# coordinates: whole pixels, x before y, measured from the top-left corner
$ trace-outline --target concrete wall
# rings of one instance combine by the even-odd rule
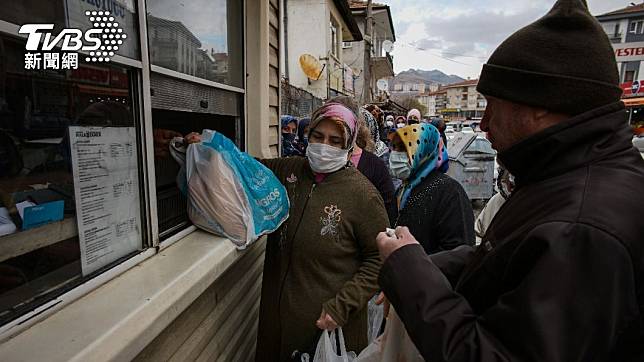
[[[327,78],[325,70],[320,79],[309,84],[308,79],[301,69],[299,63],[299,57],[303,54],[310,54],[316,58],[323,58],[327,56],[327,52],[329,40],[329,12],[326,0],[288,0],[288,5],[288,59],[290,84],[308,91],[317,97],[325,99],[327,95]],[[324,59],[320,61],[321,65],[325,63]]]

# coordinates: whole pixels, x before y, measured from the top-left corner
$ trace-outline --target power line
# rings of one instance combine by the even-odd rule
[[[474,67],[478,67],[480,66],[476,65],[465,63],[449,58],[430,52],[426,49],[423,49],[409,44],[403,43],[400,44],[406,46],[413,48],[417,50],[426,52],[431,55],[456,63],[467,66]]]
[[[438,50],[443,50],[439,48],[431,48],[429,49],[412,44],[414,43],[409,43],[395,42],[398,44],[405,45],[416,49],[416,50],[428,52],[430,54],[441,58],[446,60],[455,62],[461,64],[471,66],[475,66],[475,65],[463,63],[447,57],[442,56],[438,54],[432,53],[430,51],[431,49]],[[455,53],[442,51],[442,54],[451,55],[450,56],[471,58],[483,61],[487,60],[487,57],[482,57],[463,54],[459,53]],[[380,30],[388,30],[376,23],[376,27]]]

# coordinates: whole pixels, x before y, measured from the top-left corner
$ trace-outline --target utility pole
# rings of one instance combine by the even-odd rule
[[[367,0],[366,20],[365,29],[365,33],[363,37],[365,46],[364,47],[364,57],[362,101],[363,104],[367,104],[371,102],[371,58],[373,17],[372,8],[372,0]]]

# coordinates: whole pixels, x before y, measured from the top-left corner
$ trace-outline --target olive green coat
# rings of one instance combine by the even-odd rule
[[[293,351],[314,349],[321,331],[315,325],[323,308],[343,329],[348,349],[358,352],[367,346],[367,301],[378,291],[377,278],[381,264],[375,240],[378,233],[385,230],[389,223],[382,199],[373,185],[354,167],[347,167],[327,176],[321,183],[316,184],[306,158],[294,157],[263,161],[276,175],[286,187],[291,205],[289,218],[279,230],[269,236],[266,251],[262,289],[256,361],[287,361]]]

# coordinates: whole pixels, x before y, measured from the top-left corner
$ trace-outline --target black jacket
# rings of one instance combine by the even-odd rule
[[[393,225],[398,215],[395,197],[395,191],[393,183],[387,167],[384,163],[384,161],[372,153],[365,150],[363,150],[362,155],[358,163],[357,169],[374,185],[381,195],[383,199],[390,223]]]
[[[478,249],[473,254],[466,248],[437,254],[430,259],[417,244],[396,250],[386,261],[380,275],[381,286],[403,320],[412,339],[427,361],[644,361],[643,291],[644,287],[644,221],[644,162],[631,143],[632,134],[627,122],[623,104],[619,102],[575,117],[525,140],[499,155],[503,163],[516,178],[516,189],[498,213]]]
[[[413,189],[404,208],[400,210],[396,226],[407,226],[423,247],[427,254],[432,254],[440,251],[449,250],[461,245],[474,245],[475,238],[474,231],[474,218],[471,203],[463,187],[456,180],[436,170],[431,173],[417,186]]]

